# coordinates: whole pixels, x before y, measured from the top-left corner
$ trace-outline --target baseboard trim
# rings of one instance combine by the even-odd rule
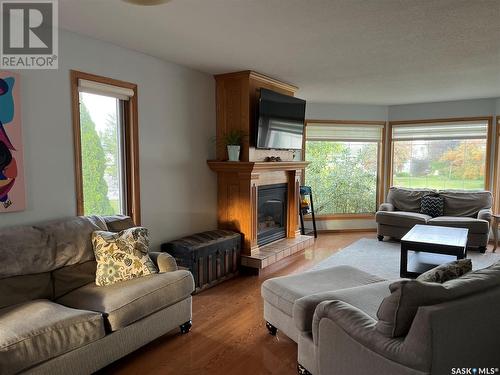
[[[348,229],[317,229],[318,233],[351,233],[366,232],[373,233],[377,231],[377,229],[375,228],[350,228]]]

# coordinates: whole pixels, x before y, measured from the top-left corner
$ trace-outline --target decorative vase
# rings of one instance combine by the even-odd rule
[[[239,161],[240,151],[240,145],[227,145],[227,149],[228,153],[229,161]]]

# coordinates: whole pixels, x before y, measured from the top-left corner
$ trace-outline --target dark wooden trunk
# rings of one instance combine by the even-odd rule
[[[195,282],[195,293],[215,285],[238,274],[238,269],[241,247],[241,235],[235,232],[223,230],[215,230],[199,233],[163,244],[162,243],[161,250],[170,254],[176,259],[178,266],[186,268],[192,272]]]

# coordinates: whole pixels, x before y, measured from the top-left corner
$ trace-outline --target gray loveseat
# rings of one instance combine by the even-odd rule
[[[90,374],[179,326],[183,333],[189,331],[192,313],[191,294],[194,289],[193,277],[189,271],[178,270],[174,259],[166,253],[149,253],[161,273],[97,288],[95,281],[96,264],[91,241],[91,232],[99,230],[119,231],[134,225],[129,217],[94,217],[75,217],[28,226],[19,226],[0,230],[0,374],[28,373],[33,374]]]
[[[468,239],[468,247],[477,247],[481,252],[485,252],[489,237],[492,209],[492,194],[488,191],[469,191],[447,190],[439,191],[428,189],[411,189],[391,187],[387,196],[387,202],[380,205],[379,210],[376,214],[377,230],[378,239],[382,241],[385,235],[399,240],[416,224],[467,228],[469,232]],[[421,200],[423,196],[432,193],[437,193],[444,198],[444,216],[434,217],[420,213]]]

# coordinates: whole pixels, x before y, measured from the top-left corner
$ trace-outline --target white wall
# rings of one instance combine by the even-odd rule
[[[492,98],[487,99],[479,99],[455,101],[430,103],[413,104],[405,105],[396,105],[388,107],[388,120],[391,121],[423,119],[432,119],[456,117],[494,116],[496,112],[496,105],[499,100]]]
[[[388,106],[373,105],[351,104],[319,103],[310,103],[308,102],[306,106],[306,119],[329,120],[358,120],[367,121],[371,120],[376,121],[386,121],[388,116]]]
[[[25,169],[27,184],[27,211],[0,215],[0,227],[37,222],[42,220],[76,215],[74,175],[69,70],[74,69],[132,82],[138,84],[142,224],[150,229],[153,248],[157,247],[162,241],[198,231],[216,228],[216,176],[206,165],[207,158],[213,157],[210,139],[215,133],[215,87],[213,78],[209,75],[195,71],[136,52],[61,30],[59,70],[53,71],[20,71],[22,82],[21,86],[22,118],[24,131]]]

